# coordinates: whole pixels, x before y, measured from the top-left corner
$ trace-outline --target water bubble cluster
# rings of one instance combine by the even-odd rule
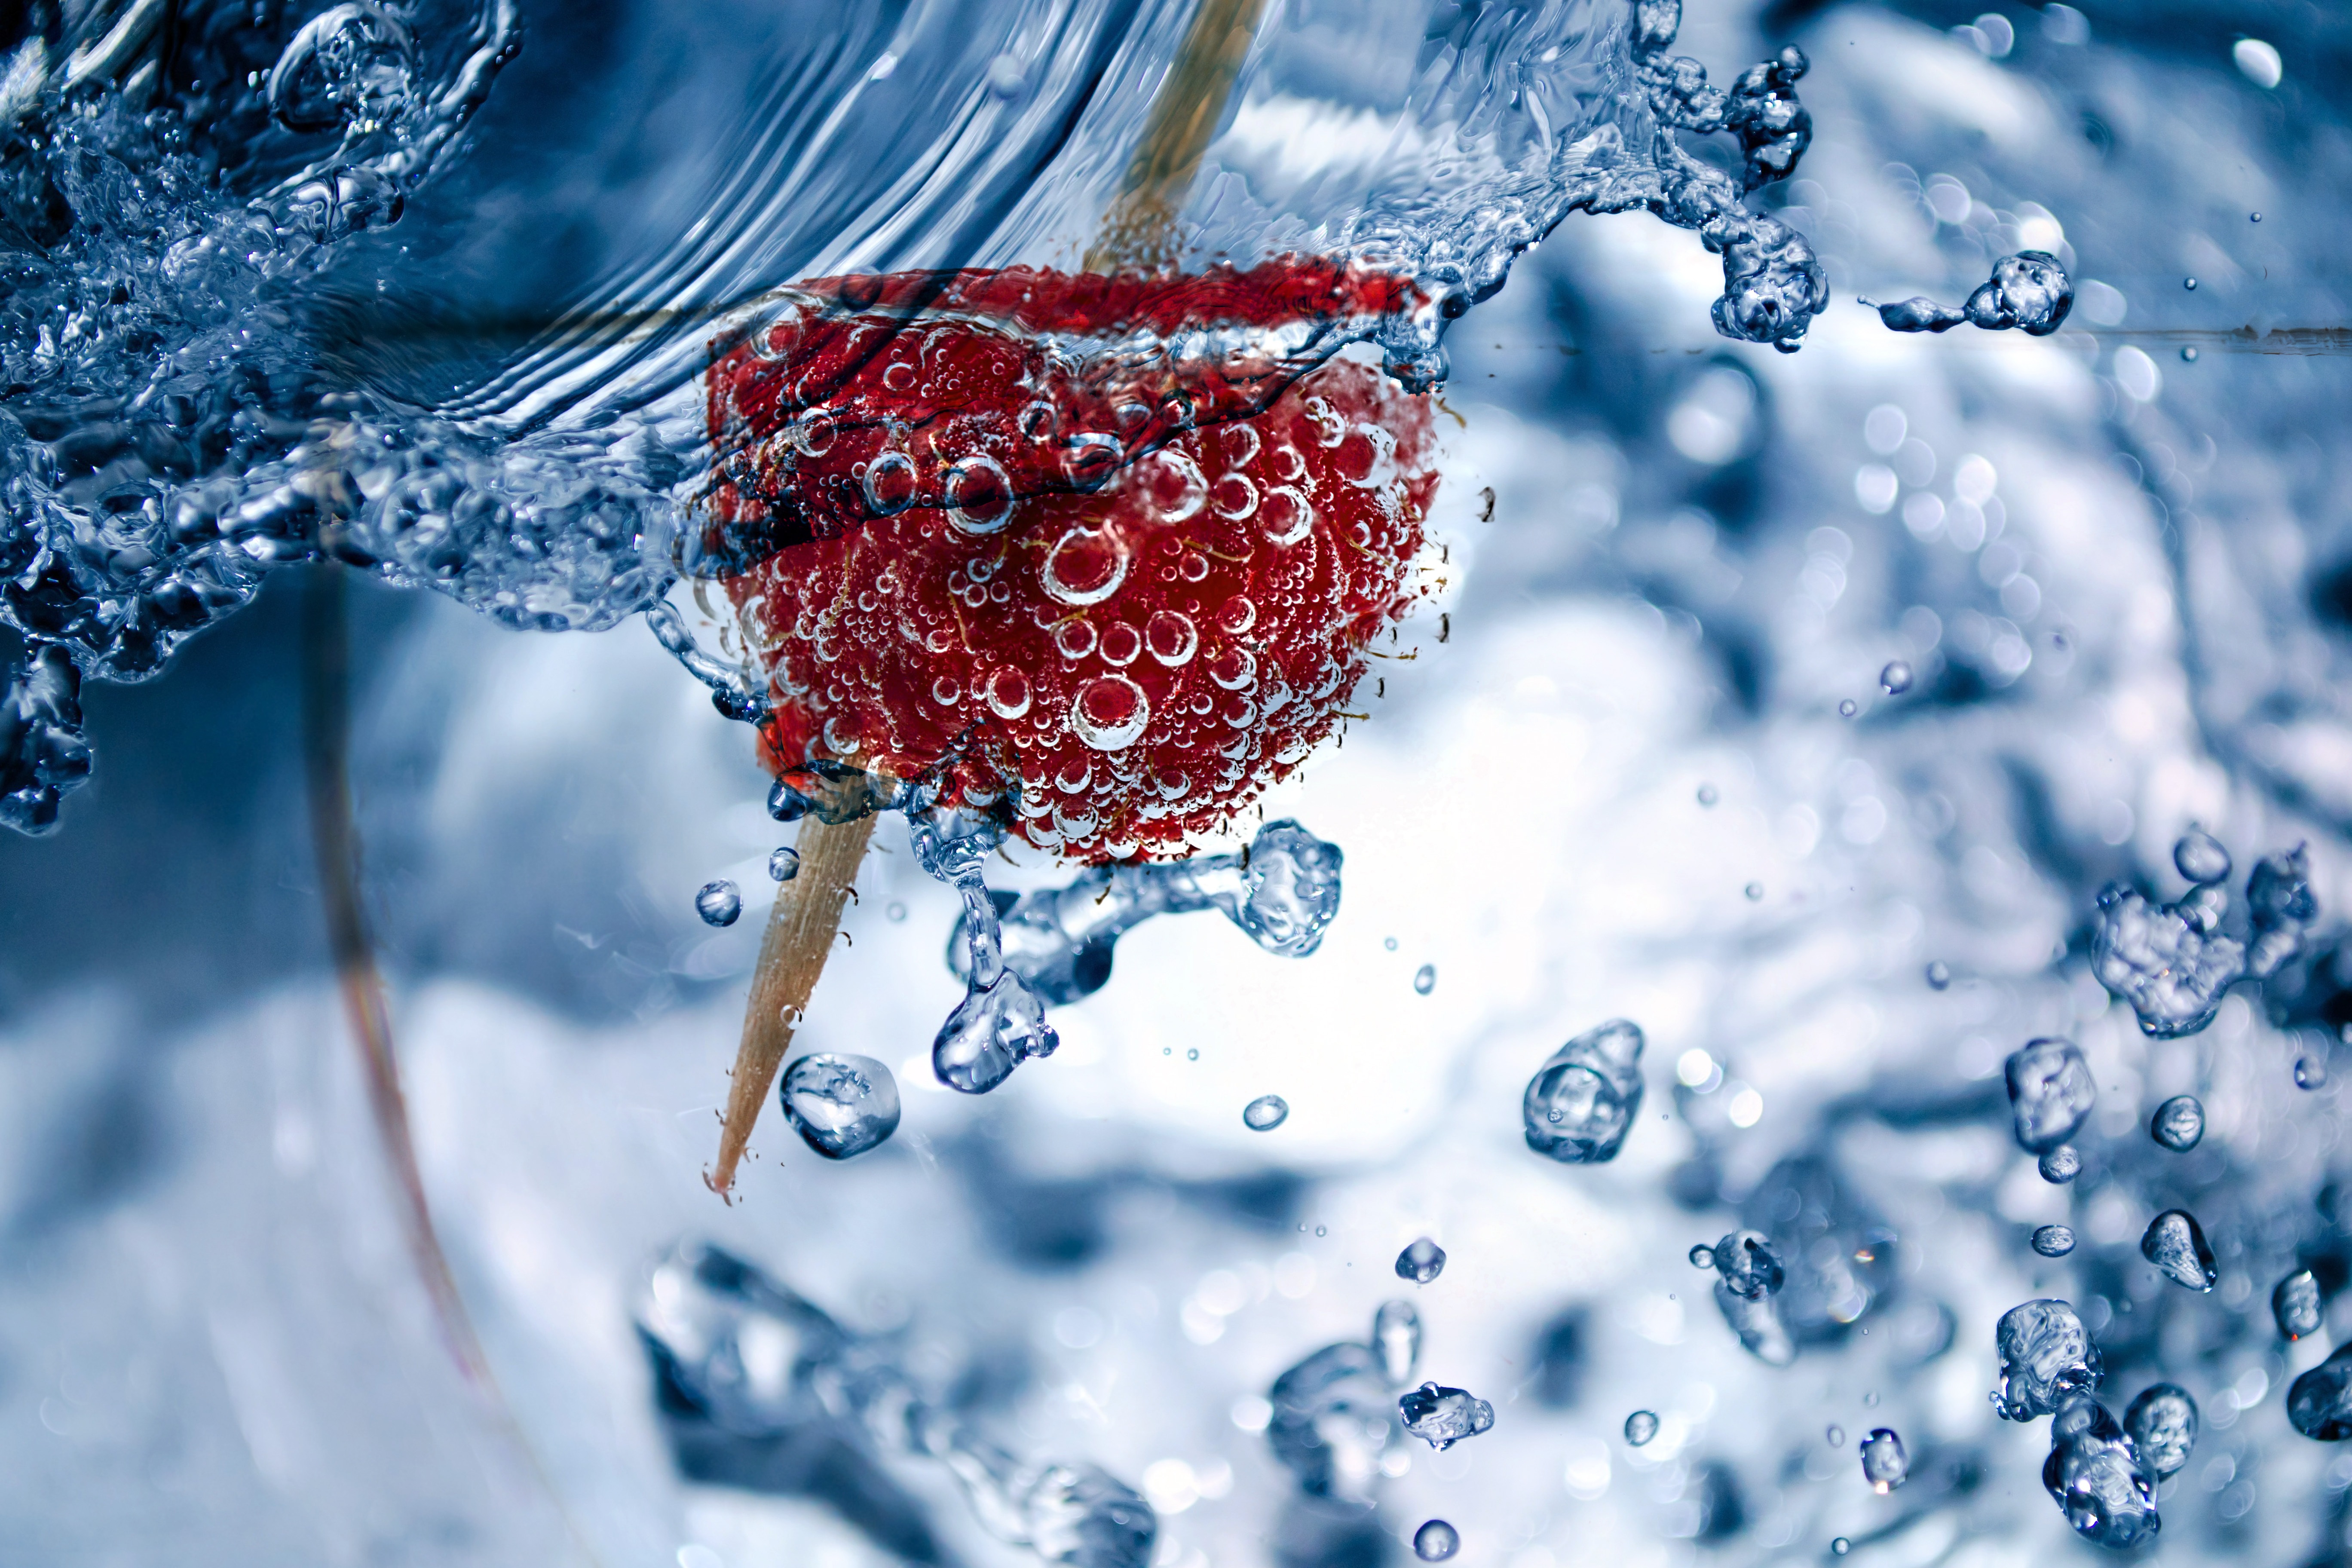
[[[1562,1163],[1603,1163],[1616,1156],[1641,1107],[1644,1087],[1638,1064],[1645,1043],[1640,1027],[1627,1020],[1612,1019],[1570,1040],[1548,1058],[1529,1082],[1522,1100],[1524,1135],[1529,1148]]]

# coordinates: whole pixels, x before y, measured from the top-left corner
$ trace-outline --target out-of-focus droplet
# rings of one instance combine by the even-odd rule
[[[1495,1422],[1492,1405],[1464,1390],[1427,1382],[1402,1397],[1397,1407],[1405,1430],[1441,1451],[1454,1444],[1489,1430]]]
[[[1447,1255],[1431,1237],[1423,1237],[1413,1241],[1402,1250],[1395,1260],[1394,1269],[1398,1276],[1419,1284],[1428,1284],[1439,1277],[1446,1264]]]
[[[1899,1436],[1892,1428],[1880,1427],[1873,1430],[1859,1447],[1864,1478],[1877,1494],[1886,1496],[1905,1483],[1908,1474],[1908,1458]]]
[[[2194,1149],[2201,1140],[2205,1130],[2204,1111],[2200,1102],[2194,1096],[2182,1095],[2170,1098],[2158,1106],[2150,1121],[2150,1135],[2160,1146],[2176,1152],[2185,1152]]]
[[[1712,1247],[1705,1244],[1697,1244],[1689,1248],[1688,1260],[1694,1267],[1703,1269],[1712,1270],[1716,1265],[1716,1254]]]
[[[2032,1233],[2031,1243],[2034,1251],[2042,1256],[2053,1258],[2065,1256],[2074,1249],[2076,1239],[2074,1230],[2063,1225],[2053,1224],[2039,1227]]]
[[[1765,890],[1761,883],[1751,881],[1746,885],[1743,890],[1745,897],[1750,901],[1759,901],[1763,898]]]
[[[2299,1375],[2290,1386],[2286,1405],[2290,1423],[2303,1435],[2319,1441],[2336,1442],[2352,1436],[2352,1342],[2336,1348],[2323,1363]]]
[[[1833,1448],[1843,1447],[1845,1440],[1845,1432],[1842,1426],[1833,1424],[1826,1428],[1825,1438],[1828,1446]]]
[[[2062,1144],[2041,1154],[2038,1163],[2039,1173],[2045,1181],[2054,1184],[2063,1184],[2074,1181],[2083,1168],[2080,1152],[2073,1144]]]
[[[2329,1079],[2326,1055],[2315,1052],[2306,1052],[2298,1057],[2294,1068],[2294,1080],[2300,1089],[2312,1090],[2324,1087]]]
[[[791,881],[799,874],[800,858],[796,849],[791,847],[781,847],[771,852],[767,864],[768,873],[774,881],[781,883]]]
[[[1710,784],[1703,784],[1698,788],[1696,794],[1697,803],[1703,807],[1710,808],[1717,805],[1720,797],[1717,787]]]
[[[1858,711],[1858,705],[1852,698],[1841,701],[1838,706],[1838,711],[1841,717],[1853,718]]]
[[[2005,1079],[2011,1106],[2015,1138],[2021,1148],[2036,1153],[2046,1152],[2067,1141],[2088,1115],[2095,1100],[2095,1080],[2079,1049],[2069,1040],[2038,1037],[2010,1056],[2005,1064]]]
[[[2200,351],[2193,345],[2184,345],[2180,351],[2180,357],[2184,363],[2194,363],[2198,360]]]
[[[1425,995],[1432,994],[1435,983],[1436,972],[1433,964],[1424,963],[1415,973],[1412,983],[1413,988],[1417,994]]]
[[[2272,1294],[2272,1307],[2276,1326],[2282,1337],[2291,1342],[2315,1335],[2324,1325],[2323,1298],[2315,1274],[2308,1268],[2289,1273],[2278,1282]]]
[[[695,900],[696,911],[705,922],[715,927],[727,927],[734,923],[740,915],[741,902],[740,891],[732,880],[719,879],[707,884],[698,891]]]
[[[1243,1121],[1251,1131],[1265,1131],[1279,1127],[1286,1119],[1290,1109],[1286,1100],[1277,1095],[1268,1094],[1252,1100],[1243,1110]]]
[[[1851,1543],[1848,1538],[1841,1536],[1832,1538],[1830,1543],[1830,1550],[1832,1555],[1839,1557],[1846,1556],[1851,1551]]]
[[[1383,940],[1383,946],[1386,951],[1393,952],[1399,949],[1399,940],[1391,935]]]
[[[1941,961],[1931,961],[1925,968],[1925,978],[1931,988],[1937,991],[1947,990],[1951,983],[1951,972],[1948,965]]]
[[[2144,1258],[2178,1284],[2200,1293],[2211,1290],[2219,1278],[2214,1257],[2197,1220],[2185,1210],[2174,1209],[2158,1214],[2149,1223],[2141,1238],[2140,1248]]]
[[[2184,278],[2184,287],[2187,290],[2193,291],[2198,288],[2198,279],[2192,276]]]
[[[2184,879],[2196,885],[2217,884],[2227,880],[2232,870],[2232,861],[2225,847],[2213,836],[2199,826],[2192,826],[2174,845],[2173,857],[2175,867]]]
[[[788,1120],[812,1149],[829,1159],[843,1160],[868,1151],[887,1140],[900,1123],[901,1106],[894,1078],[885,1064],[868,1057],[815,1052],[795,1059],[785,1071],[778,1092]]]
[[[2158,1383],[2142,1391],[2126,1411],[2123,1423],[2144,1464],[2159,1480],[2181,1470],[2189,1458],[2198,1435],[2200,1420],[2197,1405],[2186,1390],[2168,1383]]]
[[[1626,1419],[1623,1427],[1623,1435],[1630,1447],[1640,1447],[1647,1445],[1657,1434],[1660,1425],[1658,1416],[1648,1409],[1633,1411]]]
[[[1459,1536],[1454,1527],[1443,1519],[1431,1519],[1419,1527],[1414,1535],[1412,1543],[1416,1557],[1426,1563],[1441,1563],[1451,1559],[1459,1549]]]
[[[1883,690],[1889,695],[1899,695],[1907,691],[1913,686],[1915,676],[1912,666],[1905,660],[1892,660],[1883,667],[1880,676],[1880,683]]]
[[[1392,1387],[1409,1382],[1414,1372],[1422,1346],[1423,1327],[1415,1308],[1409,1301],[1392,1300],[1383,1303],[1375,1312],[1370,1340],[1386,1380]]]

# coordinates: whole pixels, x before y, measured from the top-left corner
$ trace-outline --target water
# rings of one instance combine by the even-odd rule
[[[2131,1439],[2102,1405],[2086,1395],[2074,1395],[2063,1405],[2053,1420],[2053,1447],[2043,1470],[2043,1485],[2078,1534],[2100,1545],[2119,1549],[2134,1547],[2157,1534],[2160,1527],[2154,1486]]]
[[[1909,1476],[1909,1459],[1900,1436],[1891,1428],[1880,1427],[1872,1430],[1859,1447],[1863,1477],[1874,1492],[1883,1496],[1889,1494],[1903,1485]]]
[[[2037,1171],[2044,1181],[2056,1185],[2073,1182],[2082,1172],[2082,1159],[2079,1152],[2073,1144],[2063,1143],[2042,1153],[2037,1162]]]
[[[2096,1084],[2077,1046],[2064,1039],[2041,1038],[2030,1042],[2009,1056],[2003,1068],[2017,1145],[2030,1152],[2048,1153],[2066,1143],[2088,1118],[2096,1098]]]
[[[1644,1086],[1638,1067],[1644,1042],[1641,1028],[1628,1021],[1614,1018],[1569,1041],[1549,1058],[1528,1082],[1522,1102],[1523,1131],[1528,1148],[1567,1164],[1604,1163],[1616,1157],[1640,1111]]]
[[[1436,1279],[1444,1270],[1446,1260],[1446,1252],[1430,1237],[1422,1237],[1408,1244],[1396,1257],[1394,1270],[1398,1277],[1425,1285]]]
[[[742,904],[740,890],[733,882],[722,879],[705,884],[697,893],[694,900],[697,912],[706,924],[722,928],[733,924],[740,915]]]
[[[2175,1283],[2198,1292],[2210,1291],[2219,1279],[2215,1258],[2196,1218],[2186,1211],[2175,1209],[2162,1212],[2150,1220],[2140,1239],[2140,1252],[2144,1258]]]
[[[2122,1423],[2147,1469],[2157,1480],[2169,1478],[2185,1468],[2194,1449],[2199,1431],[2199,1414],[2195,1401],[2184,1389],[2168,1383],[2156,1383],[2142,1390],[2126,1410]]]
[[[2150,1135],[2158,1145],[2171,1152],[2184,1153],[2195,1148],[2204,1136],[2206,1121],[2203,1105],[2193,1096],[2179,1095],[2167,1100],[2158,1106],[2150,1121]]]
[[[2036,1253],[2046,1258],[2062,1258],[2073,1252],[2076,1244],[2076,1234],[2067,1226],[2053,1224],[2037,1227],[2031,1237],[2031,1245]]]
[[[786,1116],[809,1147],[828,1159],[841,1160],[868,1152],[885,1142],[898,1128],[901,1115],[898,1090],[887,1067],[872,1058],[816,1052],[798,1058],[785,1068],[778,1092]]]
[[[1415,973],[1412,983],[1415,993],[1422,995],[1428,995],[1434,988],[1436,977],[1435,967],[1431,964],[1423,964]]]
[[[1628,1445],[1637,1448],[1644,1447],[1656,1436],[1660,1425],[1656,1413],[1647,1410],[1637,1410],[1627,1416],[1622,1428],[1624,1438]]]
[[[1456,1443],[1489,1431],[1495,1420],[1493,1405],[1459,1388],[1446,1387],[1431,1381],[1407,1393],[1398,1402],[1399,1415],[1406,1432],[1427,1442],[1434,1449],[1442,1451]]]
[[[1242,1121],[1253,1131],[1269,1131],[1280,1126],[1288,1117],[1290,1109],[1286,1101],[1279,1095],[1267,1094],[1252,1100],[1243,1109]]]
[[[2300,1374],[2289,1388],[2286,1399],[2286,1413],[2296,1432],[2321,1442],[2337,1442],[2352,1436],[2352,1346],[2336,1348],[2322,1363]]]
[[[796,848],[787,846],[778,847],[770,853],[767,862],[768,875],[779,884],[791,881],[799,874],[800,858]]]
[[[2282,1278],[2273,1288],[2270,1299],[2273,1319],[2282,1338],[2291,1342],[2315,1335],[2324,1326],[2324,1300],[2315,1276],[2308,1268],[2296,1270]]]
[[[1415,1555],[1423,1562],[1433,1563],[1450,1560],[1459,1549],[1460,1537],[1454,1526],[1441,1519],[1432,1519],[1423,1522],[1414,1532],[1412,1545]]]
[[[2184,879],[2195,885],[2219,884],[2227,881],[2232,870],[2232,861],[2226,848],[2219,840],[2200,827],[2193,827],[2174,845],[2172,858],[2176,868]]]
[[[2002,1314],[1996,1329],[1996,1343],[2000,1373],[1992,1401],[2004,1419],[2023,1422],[2053,1413],[2066,1397],[2095,1391],[2103,1377],[2102,1356],[2080,1317],[2069,1302],[2053,1299],[2039,1299],[2020,1304]]]

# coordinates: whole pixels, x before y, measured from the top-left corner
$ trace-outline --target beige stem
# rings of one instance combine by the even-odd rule
[[[793,879],[780,886],[763,937],[730,1087],[716,1170],[706,1179],[713,1191],[727,1198],[746,1144],[832,950],[845,903],[874,830],[871,814],[843,824],[827,824],[813,814],[803,818],[797,844],[801,868]]]
[[[1142,138],[1126,173],[1121,193],[1105,217],[1102,232],[1084,262],[1087,271],[1104,274],[1131,268],[1153,271],[1176,260],[1176,218],[1194,181],[1247,55],[1264,0],[1202,0],[1183,44],[1149,111]]]

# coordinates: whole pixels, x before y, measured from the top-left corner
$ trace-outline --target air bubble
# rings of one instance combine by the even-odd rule
[[[1129,564],[1127,544],[1113,528],[1094,529],[1081,525],[1066,531],[1048,552],[1041,569],[1040,584],[1050,596],[1067,606],[1083,607],[1104,602],[1118,591],[1126,580]]]
[[[1154,612],[1146,623],[1142,635],[1146,649],[1158,663],[1170,668],[1180,668],[1192,660],[1199,644],[1198,632],[1192,619],[1181,612],[1163,608]]]
[[[860,482],[868,508],[878,517],[891,517],[908,509],[916,500],[917,478],[913,460],[900,452],[883,452],[868,462]]]
[[[1081,741],[1096,750],[1108,752],[1122,750],[1140,738],[1150,718],[1150,703],[1141,687],[1122,675],[1108,675],[1089,680],[1074,695],[1069,711],[1069,726]]]
[[[1890,695],[1898,695],[1906,692],[1912,687],[1915,678],[1913,668],[1907,662],[1899,659],[1886,663],[1880,673],[1880,684],[1884,691]]]

